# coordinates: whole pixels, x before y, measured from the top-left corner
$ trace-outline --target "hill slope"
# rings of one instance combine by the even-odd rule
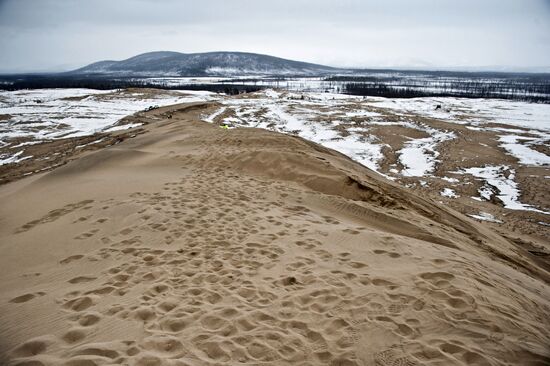
[[[0,187],[0,336],[0,358],[21,365],[105,365],[109,364],[166,365],[260,364],[269,365],[502,365],[507,364],[542,365],[550,362],[549,275],[517,248],[487,228],[439,204],[400,187],[337,152],[299,138],[252,128],[227,130],[199,121],[199,116],[218,109],[203,103],[165,107],[130,119],[147,124],[147,133],[86,155],[48,173],[35,175]]]
[[[215,52],[186,54],[175,52],[163,52],[144,53],[122,61],[100,61],[71,72],[73,74],[119,75],[124,76],[184,76],[235,75],[315,75],[333,72],[337,69],[326,66],[296,61],[265,55],[240,52]]]

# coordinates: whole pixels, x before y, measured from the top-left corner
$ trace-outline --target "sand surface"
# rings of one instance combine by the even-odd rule
[[[296,137],[252,128],[226,130],[199,120],[203,114],[215,112],[217,106],[201,103],[162,108],[148,113],[156,122],[142,126],[142,133],[115,144],[83,155],[56,169],[0,186],[0,363],[19,365],[358,365],[544,365],[550,364],[550,273],[525,250],[484,225],[426,197],[392,183],[341,154]]]

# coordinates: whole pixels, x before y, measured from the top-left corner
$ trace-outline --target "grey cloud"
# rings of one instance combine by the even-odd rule
[[[547,0],[486,0],[482,1],[416,0],[361,1],[357,0],[296,0],[268,1],[246,0],[205,0],[201,1],[157,0],[0,0],[0,71],[20,71],[75,67],[101,59],[118,59],[153,50],[171,50],[183,52],[194,52],[214,50],[238,50],[263,53],[307,61],[348,66],[438,66],[442,67],[487,65],[523,67],[550,66],[550,6]]]

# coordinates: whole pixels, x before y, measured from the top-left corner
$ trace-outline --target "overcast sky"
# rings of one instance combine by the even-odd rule
[[[168,50],[188,53],[220,50],[254,52],[334,66],[375,67],[402,67],[440,68],[489,66],[493,68],[510,67],[520,69],[545,67],[550,70],[550,0],[298,0],[37,0],[0,0],[0,72],[45,71],[67,70],[105,59],[120,60],[148,51]]]

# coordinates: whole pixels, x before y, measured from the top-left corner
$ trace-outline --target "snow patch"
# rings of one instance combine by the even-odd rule
[[[455,198],[459,197],[453,189],[448,188],[444,188],[440,193],[440,195],[446,197],[451,198]]]
[[[528,145],[538,142],[544,143],[538,138],[534,138],[512,135],[503,135],[499,137],[499,141],[503,143],[500,146],[507,150],[511,155],[518,159],[520,164],[529,165],[550,165],[550,156],[529,148]],[[519,140],[528,141],[526,145],[520,143]],[[550,138],[550,134],[546,137]]]
[[[436,148],[439,143],[455,138],[455,133],[441,131],[431,128],[425,128],[425,131],[431,135],[430,137],[415,139],[406,143],[404,147],[399,152],[400,154],[399,159],[404,168],[401,173],[402,175],[412,177],[419,177],[429,175],[434,171],[439,153]]]
[[[496,197],[502,202],[505,208],[513,210],[521,210],[532,211],[545,214],[550,214],[550,213],[536,208],[530,205],[519,202],[520,192],[514,179],[515,177],[515,170],[507,166],[488,166],[484,167],[475,167],[464,169],[455,173],[469,174],[486,182],[486,185],[479,190],[480,196],[489,201],[494,193],[493,188],[497,191]]]
[[[115,126],[104,130],[104,132],[112,132],[116,131],[125,130],[138,127],[144,124],[140,123],[130,123],[132,124],[121,125]]]
[[[4,154],[0,155],[0,165],[12,164],[17,163],[33,157],[31,156],[19,157],[23,154],[24,150],[22,150],[10,156],[6,154]]]
[[[206,122],[213,123],[215,118],[222,114],[226,109],[226,107],[222,107],[210,115],[202,118],[204,119],[201,119]]]
[[[459,180],[455,178],[449,177],[441,177],[441,179],[446,181],[450,183],[459,183]]]
[[[495,218],[492,214],[485,212],[481,212],[478,214],[469,214],[467,215],[478,220],[483,221],[498,223],[502,223],[502,221]]]

